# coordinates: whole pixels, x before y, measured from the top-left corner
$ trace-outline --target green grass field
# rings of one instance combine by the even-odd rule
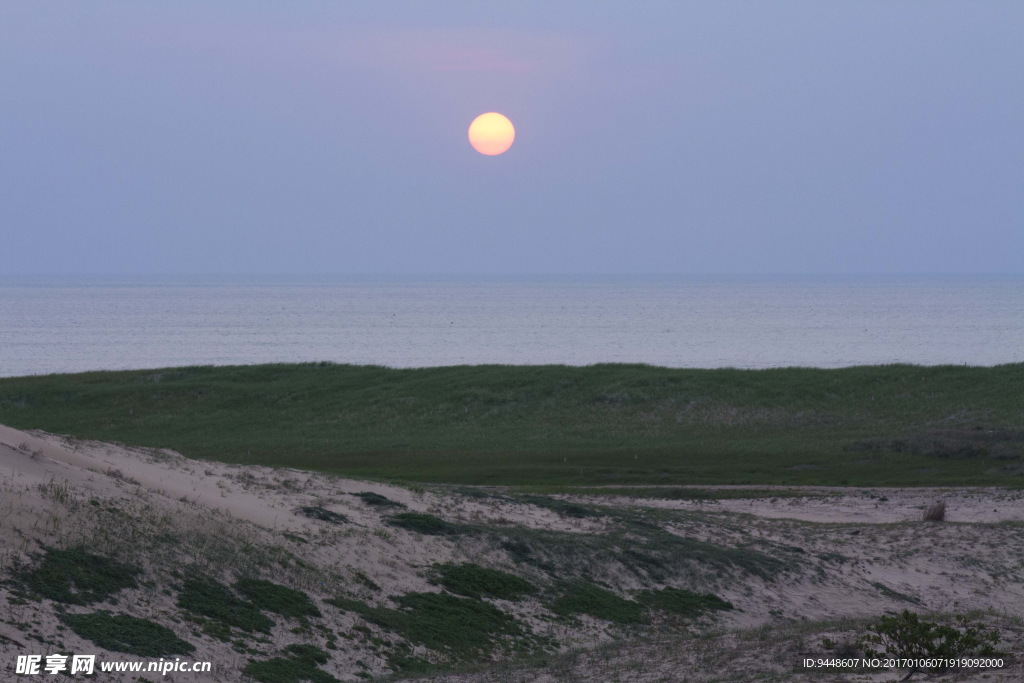
[[[470,366],[406,369],[326,364],[178,368],[0,379],[0,423],[93,439],[175,449],[188,456],[240,463],[295,467],[363,477],[411,481],[558,487],[639,484],[1024,485],[1024,363],[990,367],[890,365],[839,369],[699,370],[630,365],[562,366]]]

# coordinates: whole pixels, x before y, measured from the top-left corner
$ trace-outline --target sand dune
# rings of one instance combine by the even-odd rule
[[[18,654],[61,652],[97,653],[107,659],[146,659],[100,647],[67,626],[66,616],[103,610],[142,618],[169,628],[196,648],[190,658],[214,662],[212,675],[171,673],[154,681],[242,680],[246,665],[278,657],[292,644],[314,645],[330,656],[319,670],[340,680],[358,680],[394,671],[399,653],[443,665],[454,657],[331,600],[340,597],[376,608],[395,609],[404,595],[441,592],[434,565],[470,562],[526,578],[540,590],[523,601],[487,600],[549,646],[545,667],[505,664],[500,671],[460,676],[456,680],[676,680],[671,672],[685,669],[694,680],[725,676],[733,680],[758,680],[767,672],[801,681],[807,675],[793,666],[800,652],[821,651],[823,638],[850,643],[869,618],[906,607],[922,612],[976,612],[1003,630],[1005,650],[1021,651],[1024,580],[1019,549],[1024,546],[1024,493],[989,489],[809,489],[806,496],[693,502],[609,497],[532,497],[495,489],[408,487],[291,470],[196,461],[167,450],[132,448],[0,427],[0,580],[0,672],[8,679]],[[242,577],[266,579],[305,592],[322,613],[311,625],[270,614],[278,624],[264,636],[233,628],[225,641],[209,619],[182,608],[183,580],[197,573],[228,585]],[[589,581],[627,599],[666,586],[719,595],[737,608],[684,620],[653,612],[646,627],[624,626],[585,614],[565,618],[551,611],[567,581]],[[145,580],[93,605],[61,605],[26,588],[24,577],[42,563],[48,548],[77,548],[135,566]],[[452,525],[459,533],[431,535],[391,524],[395,512],[422,512]],[[949,523],[921,523],[920,508],[939,496],[949,504]],[[1021,680],[1020,666],[1007,671],[957,673],[958,680]],[[892,680],[892,674],[857,673],[813,680]],[[489,657],[507,660],[514,652],[497,644]],[[311,509],[343,516],[333,520],[310,516]],[[598,647],[601,657],[578,654]]]

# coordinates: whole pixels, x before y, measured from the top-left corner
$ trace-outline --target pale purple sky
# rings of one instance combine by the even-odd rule
[[[1024,265],[1024,2],[973,0],[752,2],[278,2],[10,2],[0,3],[0,250],[4,273],[215,274],[358,274],[1023,273]],[[469,147],[465,131],[475,115],[491,110],[505,113],[517,127],[516,144],[502,157],[483,157]]]

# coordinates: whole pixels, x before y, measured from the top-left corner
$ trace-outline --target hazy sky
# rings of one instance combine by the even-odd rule
[[[8,273],[480,274],[601,273],[1024,273],[1024,2],[975,0],[751,2],[443,2],[50,2],[8,0],[0,4],[0,268]],[[474,116],[491,110],[505,113],[517,127],[517,141],[505,155],[486,158],[470,148],[465,133]]]

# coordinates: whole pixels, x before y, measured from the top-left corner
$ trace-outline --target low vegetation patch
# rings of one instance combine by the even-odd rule
[[[908,453],[942,459],[977,459],[1020,460],[1024,455],[1024,429],[992,429],[977,425],[973,429],[945,430],[934,430],[914,435],[889,438],[873,438],[861,439],[845,446],[843,450],[859,452]]]
[[[686,590],[667,587],[660,590],[647,590],[640,593],[637,597],[638,602],[650,608],[680,615],[686,617],[696,617],[708,611],[733,610],[733,604],[710,593],[700,594]]]
[[[64,550],[48,548],[39,565],[33,569],[25,570],[19,577],[21,583],[29,590],[45,598],[68,604],[86,605],[106,600],[122,589],[137,587],[136,579],[139,570],[111,559],[89,553],[80,548]]]
[[[248,578],[244,578],[234,583],[234,588],[259,609],[276,613],[286,617],[298,618],[309,617],[320,617],[321,613],[306,593],[268,581]]]
[[[436,581],[449,591],[461,595],[474,598],[488,597],[515,601],[537,591],[536,586],[522,578],[506,572],[482,567],[476,564],[467,563],[463,564],[446,564],[435,566]]]
[[[583,575],[587,571],[598,577],[610,567],[631,572],[646,585],[672,583],[682,574],[716,581],[728,576],[740,579],[740,573],[756,576],[767,581],[775,580],[781,573],[798,573],[806,570],[808,562],[783,546],[766,542],[727,546],[682,536],[663,527],[671,521],[661,520],[655,512],[636,513],[626,510],[609,511],[608,523],[600,533],[569,532],[512,526],[499,528],[481,528],[480,533],[486,535],[515,562],[539,569],[553,576],[568,577]],[[784,560],[774,556],[775,551],[785,554]]]
[[[917,598],[907,594],[895,590],[880,582],[871,582],[871,584],[874,587],[883,595],[894,600],[919,604],[920,600]]]
[[[363,572],[358,570],[353,573],[354,580],[373,591],[378,592],[382,590],[381,586]]]
[[[697,539],[679,536],[663,530],[651,530],[646,533],[649,551],[659,554],[668,554],[676,564],[680,561],[694,562],[721,570],[739,570],[766,580],[771,580],[788,568],[793,568],[795,564],[786,562],[753,548],[741,546],[730,547],[718,545]]]
[[[179,607],[193,613],[207,617],[227,626],[247,631],[268,632],[275,623],[264,615],[256,605],[238,597],[227,587],[211,578],[203,577],[191,577],[185,580],[178,602]]]
[[[366,492],[353,493],[352,495],[361,499],[364,503],[373,507],[384,508],[406,508],[404,504],[390,499],[380,494],[368,491]]]
[[[292,644],[283,649],[286,656],[267,660],[251,660],[242,671],[245,675],[261,683],[299,683],[303,681],[314,683],[336,683],[338,679],[318,667],[330,661],[328,655],[315,646],[304,644]]]
[[[296,509],[296,512],[310,518],[334,524],[343,524],[349,521],[345,515],[328,510],[320,506],[303,506]]]
[[[458,535],[465,532],[465,527],[451,523],[432,515],[414,512],[404,512],[391,516],[387,521],[391,525],[425,535],[450,536]]]
[[[439,669],[438,665],[420,657],[413,656],[411,647],[408,646],[404,647],[396,647],[386,655],[388,666],[396,672],[405,675],[423,675],[428,674]]]
[[[360,601],[341,598],[328,601],[343,609],[357,613],[366,620],[407,640],[461,659],[476,655],[487,655],[500,640],[515,639],[525,634],[522,627],[512,616],[490,604],[479,600],[454,596],[442,593],[410,593],[397,598],[398,609],[371,607]]]
[[[506,551],[512,560],[518,563],[526,564],[538,567],[544,569],[549,569],[550,565],[537,557],[535,551],[530,544],[523,540],[512,538],[500,541],[499,547]]]
[[[624,496],[633,498],[690,501],[709,501],[744,499],[807,498],[824,498],[831,494],[809,492],[798,488],[781,488],[777,489],[761,488],[699,488],[666,486],[664,487],[615,487],[591,488],[559,487],[558,491],[565,494],[592,496]]]
[[[573,616],[579,614],[585,614],[619,624],[635,624],[646,623],[647,619],[644,605],[624,598],[610,591],[583,580],[577,580],[564,585],[561,596],[551,604],[551,609],[554,613],[564,616]]]
[[[663,554],[649,549],[646,553],[631,548],[620,549],[617,556],[622,564],[643,579],[644,575],[656,582],[667,580],[671,573],[675,563]]]
[[[83,614],[71,614],[63,616],[63,621],[78,635],[105,649],[147,657],[159,657],[176,654],[189,654],[195,650],[193,645],[177,637],[173,631],[149,620],[121,614],[115,615],[105,611]]]
[[[551,510],[563,516],[577,518],[600,517],[605,514],[596,509],[571,502],[544,496],[530,495],[518,497],[519,501]]]

